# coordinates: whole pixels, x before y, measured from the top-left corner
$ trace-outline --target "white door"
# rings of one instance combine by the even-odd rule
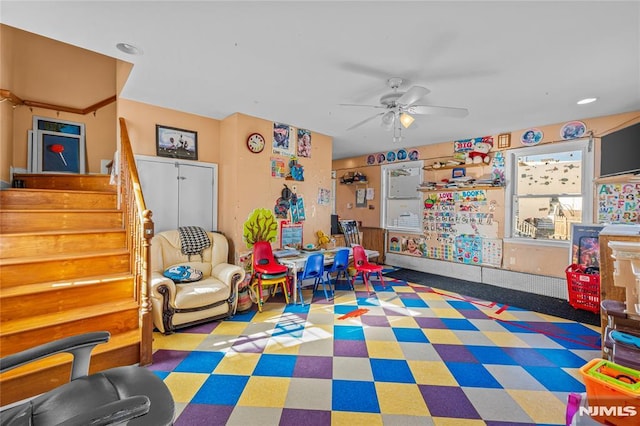
[[[172,162],[148,160],[142,160],[138,159],[137,164],[138,172],[144,198],[147,208],[152,211],[152,217],[155,232],[159,232],[171,229],[176,229],[178,222],[178,207],[179,203],[178,196],[178,171],[177,162]]]
[[[214,224],[215,213],[214,206],[215,171],[213,167],[187,164],[180,164],[178,170],[178,175],[179,189],[178,196],[179,200],[178,219],[179,226],[199,226],[209,231],[215,231],[218,224]]]
[[[152,211],[155,232],[159,232],[176,229],[180,226],[199,226],[209,231],[217,231],[217,164],[148,156],[136,156],[136,163],[143,194],[147,208]]]

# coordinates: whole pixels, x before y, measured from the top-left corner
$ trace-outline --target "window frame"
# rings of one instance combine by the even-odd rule
[[[424,161],[420,160],[390,164],[385,164],[380,167],[380,177],[381,181],[380,188],[381,198],[380,221],[382,228],[394,232],[405,232],[413,234],[423,234],[423,194],[419,189],[419,183],[416,187],[416,197],[398,198],[392,199],[388,197],[389,183],[387,175],[390,170],[419,168],[419,180],[421,183],[424,178],[423,171]],[[390,199],[394,202],[412,202],[418,210],[418,226],[414,227],[389,225],[387,216],[390,209],[388,205]]]
[[[505,190],[505,210],[504,241],[512,243],[569,247],[571,240],[537,239],[529,237],[515,236],[513,231],[515,190],[517,190],[517,157],[525,155],[534,155],[547,154],[552,155],[560,152],[573,151],[582,151],[582,179],[581,183],[582,203],[582,224],[593,224],[594,208],[593,204],[594,196],[594,183],[595,161],[593,138],[583,138],[575,140],[541,144],[536,146],[519,148],[506,151],[505,160],[506,183]]]

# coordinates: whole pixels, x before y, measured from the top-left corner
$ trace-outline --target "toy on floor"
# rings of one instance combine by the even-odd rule
[[[357,317],[369,312],[369,310],[365,308],[360,308],[343,315],[337,319],[339,319],[340,320]]]

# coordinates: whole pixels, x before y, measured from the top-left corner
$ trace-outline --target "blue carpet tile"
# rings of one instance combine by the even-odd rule
[[[371,295],[359,281],[352,291],[344,281],[338,285],[333,300],[327,301],[321,291],[314,294],[308,289],[303,290],[305,305],[285,304],[282,296],[276,295],[267,300],[261,313],[254,309],[229,319],[184,329],[168,337],[155,332],[153,363],[149,368],[165,381],[173,394],[177,407],[176,426],[213,425],[456,425],[460,424],[513,425],[564,425],[567,397],[570,392],[585,392],[585,387],[579,369],[589,361],[600,356],[600,331],[598,327],[465,296],[388,277],[383,284],[374,279]],[[358,309],[367,309],[363,314],[342,318]]]

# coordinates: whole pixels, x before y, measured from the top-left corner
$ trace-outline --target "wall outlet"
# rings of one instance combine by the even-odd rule
[[[516,263],[516,258],[514,257],[510,257],[509,259],[510,265],[515,265]]]

